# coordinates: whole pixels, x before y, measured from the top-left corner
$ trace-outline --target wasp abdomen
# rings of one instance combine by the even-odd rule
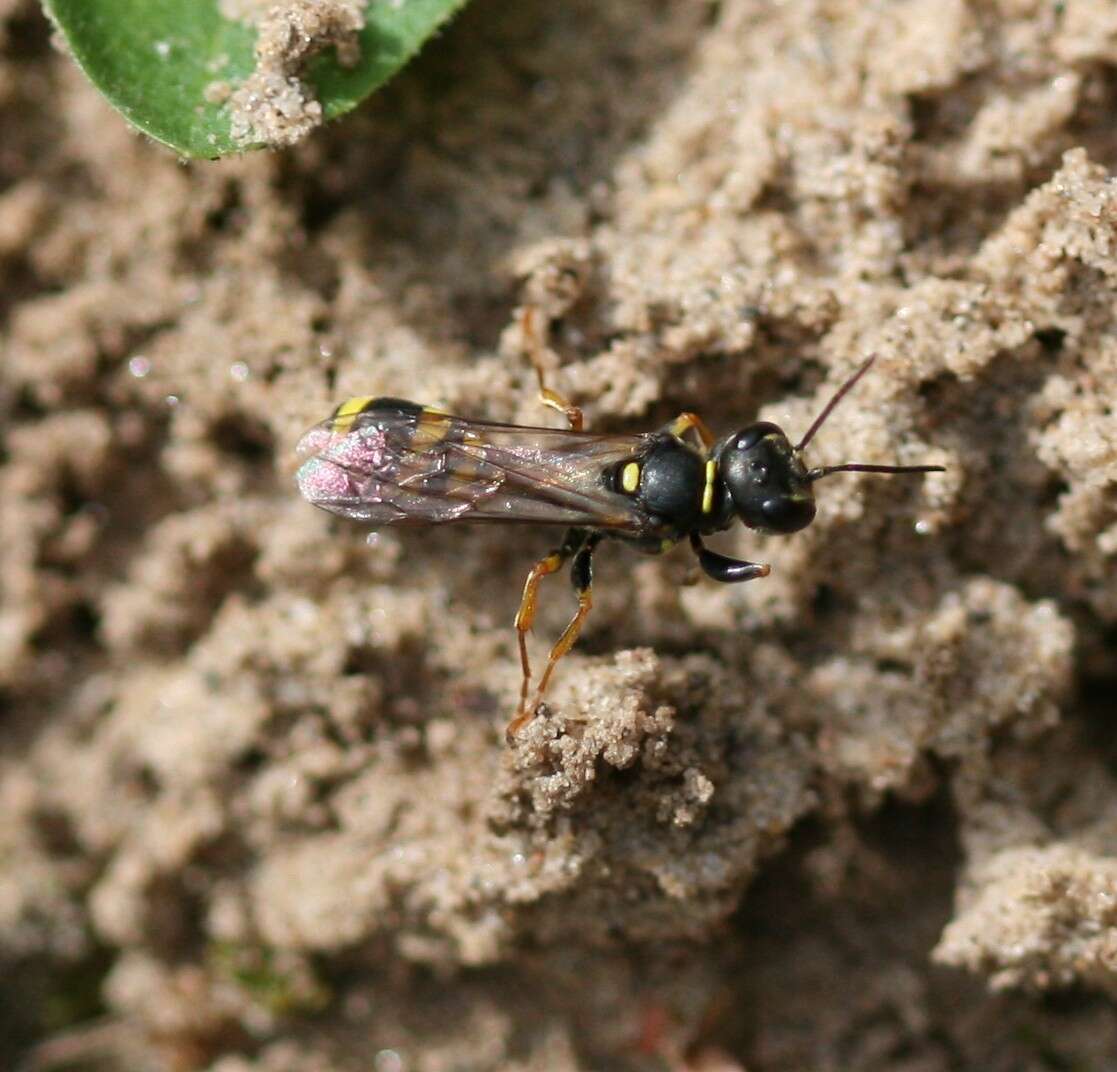
[[[423,407],[407,400],[390,397],[382,397],[361,396],[347,399],[338,406],[332,414],[330,432],[340,436],[351,430],[360,414],[376,411],[413,416],[417,417],[422,412]]]

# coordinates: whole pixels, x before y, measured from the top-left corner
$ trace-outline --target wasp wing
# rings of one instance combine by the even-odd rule
[[[657,521],[640,508],[634,499],[614,490],[609,476],[616,466],[639,456],[647,447],[647,436],[606,435],[467,420],[393,400],[373,400],[356,417],[326,420],[305,433],[298,450],[307,457],[296,478],[305,499],[331,512],[376,526],[443,523],[459,521],[529,523],[592,527],[646,536],[657,528]]]

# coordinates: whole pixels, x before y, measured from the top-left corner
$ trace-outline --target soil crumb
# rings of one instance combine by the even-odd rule
[[[236,0],[222,0],[222,13],[227,17],[252,21],[257,25],[256,67],[252,74],[228,94],[232,138],[241,143],[278,147],[298,143],[322,122],[324,111],[301,75],[307,60],[327,48],[334,47],[339,64],[352,67],[360,57],[357,33],[363,28],[366,0],[291,0],[263,5]]]
[[[38,3],[0,0],[0,953],[0,1067],[233,1072],[564,1072],[669,1070],[931,1072],[1111,1068],[1117,1049],[1117,748],[1112,730],[1117,648],[1117,27],[1109,1],[587,0],[475,0],[436,42],[360,109],[284,151],[184,166],[133,134],[52,46]],[[513,618],[526,573],[561,537],[502,525],[368,532],[310,507],[296,492],[294,444],[346,397],[390,395],[493,421],[558,422],[538,401],[520,314],[537,311],[550,385],[584,408],[590,430],[646,432],[694,410],[721,436],[760,418],[798,435],[869,354],[878,361],[809,444],[808,463],[939,463],[946,471],[902,479],[847,472],[818,482],[816,521],[793,537],[761,538],[739,526],[710,542],[726,555],[771,564],[771,576],[738,586],[700,580],[687,546],[654,558],[607,540],[596,555],[592,614],[534,720],[509,747],[503,735],[521,686]],[[283,5],[270,22],[273,142],[310,126],[301,65],[314,47],[350,40],[360,22],[356,5]],[[537,671],[576,608],[565,577],[544,580],[530,651]]]

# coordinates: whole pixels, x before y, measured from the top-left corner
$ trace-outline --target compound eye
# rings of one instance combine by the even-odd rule
[[[783,436],[782,432],[778,426],[770,422],[758,422],[740,431],[732,442],[733,449],[740,451],[747,451],[757,446],[761,441],[770,436]]]

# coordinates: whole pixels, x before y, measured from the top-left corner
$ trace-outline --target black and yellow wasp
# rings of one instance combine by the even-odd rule
[[[564,541],[532,567],[515,620],[523,673],[519,708],[508,728],[510,737],[535,714],[558,660],[573,646],[592,604],[592,555],[603,537],[619,538],[650,554],[665,552],[683,539],[688,539],[704,572],[718,582],[741,582],[768,575],[769,566],[730,558],[706,548],[702,537],[727,529],[737,520],[763,534],[789,534],[807,527],[815,517],[814,481],[836,472],[915,473],[942,471],[942,467],[847,464],[808,469],[801,455],[823,422],[873,363],[871,357],[841,387],[794,446],[778,425],[758,421],[717,440],[697,415],[685,412],[659,431],[632,435],[585,432],[581,411],[545,385],[532,309],[524,313],[523,328],[539,378],[541,401],[567,416],[568,430],[468,420],[397,398],[352,398],[303,436],[298,451],[307,458],[296,476],[301,493],[313,505],[372,526],[438,524],[456,522],[525,523],[566,527]],[[579,608],[554,646],[531,703],[531,676],[526,639],[535,618],[539,582],[569,560]]]

